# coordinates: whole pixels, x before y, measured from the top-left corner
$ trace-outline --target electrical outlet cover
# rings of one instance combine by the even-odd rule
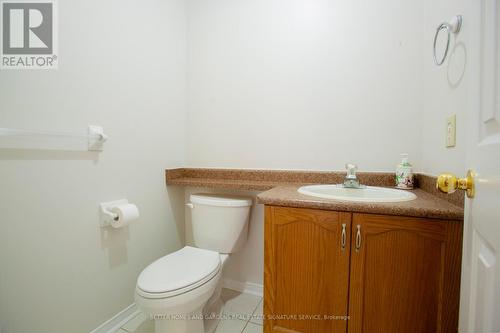
[[[448,148],[457,146],[456,145],[456,115],[453,115],[448,118],[447,117],[446,130],[446,147]]]

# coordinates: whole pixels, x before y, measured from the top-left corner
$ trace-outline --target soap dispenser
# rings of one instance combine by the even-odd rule
[[[397,166],[396,171],[395,177],[396,187],[402,189],[407,189],[405,190],[413,189],[414,185],[414,178],[412,166],[408,160],[408,153],[403,153],[405,154],[401,154],[402,160],[401,158],[401,163]]]

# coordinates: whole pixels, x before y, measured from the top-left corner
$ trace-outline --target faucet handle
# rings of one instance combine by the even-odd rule
[[[348,162],[345,166],[347,170],[347,172],[343,185],[346,188],[361,188],[364,186],[360,185],[359,180],[356,175],[357,167],[357,165],[349,163]]]
[[[345,166],[346,167],[348,176],[354,176],[358,168],[356,164],[347,163]]]

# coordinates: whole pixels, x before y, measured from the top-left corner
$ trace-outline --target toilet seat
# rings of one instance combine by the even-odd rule
[[[221,269],[221,261],[219,253],[212,251],[187,246],[182,249],[161,258],[149,265],[140,275],[137,282],[137,294],[145,298],[151,298],[153,299],[173,297],[193,290],[206,283],[215,277]]]

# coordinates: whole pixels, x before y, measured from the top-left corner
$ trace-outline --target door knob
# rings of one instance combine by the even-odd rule
[[[457,178],[455,175],[448,173],[441,174],[437,179],[436,188],[440,190],[441,192],[449,194],[454,193],[458,189],[465,190],[468,197],[473,198],[475,193],[474,188],[474,172],[471,170],[469,170],[465,178]]]

